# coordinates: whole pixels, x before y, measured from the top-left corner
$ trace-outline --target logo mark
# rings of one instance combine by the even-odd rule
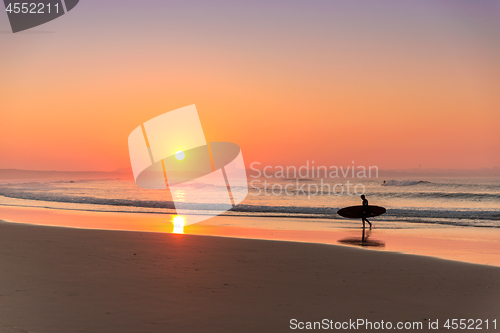
[[[219,215],[232,208],[244,200],[248,193],[248,187],[246,171],[241,151],[237,144],[226,142],[213,142],[207,143],[202,128],[195,105],[192,105],[168,112],[145,122],[133,130],[129,136],[128,141],[129,152],[134,179],[137,185],[146,189],[162,189],[170,191],[177,215],[173,218],[174,226],[181,224],[182,226],[200,222],[214,216]]]
[[[78,4],[79,0],[38,0],[34,1],[12,0],[3,0],[13,33],[25,30],[46,23],[59,17],[70,11]]]

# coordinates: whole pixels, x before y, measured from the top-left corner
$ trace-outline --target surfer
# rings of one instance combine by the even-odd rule
[[[337,214],[343,217],[348,218],[357,219],[361,218],[363,223],[363,231],[365,228],[365,220],[369,225],[372,230],[372,223],[366,219],[369,217],[375,217],[386,213],[386,209],[384,207],[374,206],[370,206],[367,199],[366,199],[365,195],[361,195],[362,205],[352,206],[343,208],[338,210]]]
[[[363,207],[362,214],[363,230],[365,227],[365,221],[370,225],[370,229],[372,228],[372,224],[366,219],[366,217],[369,213],[368,201],[365,196],[366,195],[361,195],[362,203]]]

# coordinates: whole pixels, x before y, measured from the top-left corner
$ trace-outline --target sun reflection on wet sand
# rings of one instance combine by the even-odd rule
[[[185,219],[184,217],[179,215],[175,215],[172,219],[173,227],[173,231],[171,232],[178,234],[183,234],[184,232]]]

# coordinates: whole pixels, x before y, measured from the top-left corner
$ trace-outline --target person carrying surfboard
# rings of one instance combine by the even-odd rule
[[[361,195],[363,210],[362,209],[362,214],[363,230],[365,227],[365,220],[369,225],[371,230],[372,227],[372,225],[366,218],[366,216],[369,215],[369,206],[368,201],[365,196],[366,195]]]
[[[375,217],[386,213],[386,209],[384,207],[369,205],[365,195],[361,195],[361,199],[363,200],[362,205],[352,206],[343,208],[337,211],[337,214],[343,217],[348,218],[357,219],[361,218],[363,223],[363,231],[365,227],[365,220],[370,225],[370,229],[372,228],[372,224],[367,220],[367,217]]]

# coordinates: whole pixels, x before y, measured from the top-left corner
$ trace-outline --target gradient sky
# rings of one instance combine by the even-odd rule
[[[318,165],[375,165],[384,168],[472,168],[500,167],[500,2],[496,0],[471,1],[442,0],[248,1],[164,1],[82,0],[75,9],[58,19],[25,32],[11,34],[6,12],[0,13],[0,168],[51,170],[111,170],[129,166],[127,140],[129,133],[141,123],[167,111],[196,103],[207,141],[228,141],[240,144],[247,164],[257,161],[265,165],[303,165],[307,159]]]

